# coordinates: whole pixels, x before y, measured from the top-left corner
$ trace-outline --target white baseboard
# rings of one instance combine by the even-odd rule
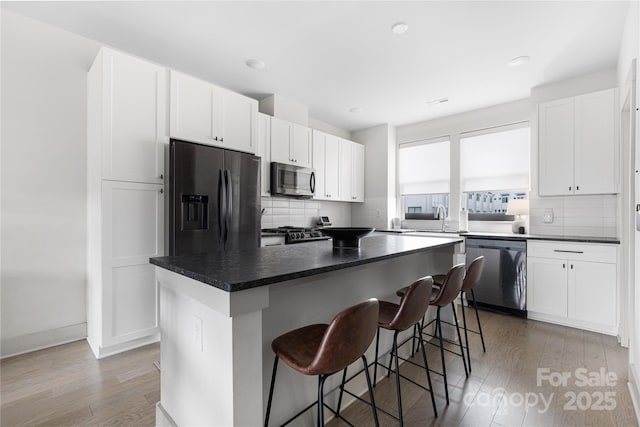
[[[160,334],[155,334],[153,335],[114,345],[102,347],[100,346],[96,347],[93,343],[88,340],[89,344],[97,359],[99,359],[110,356],[127,351],[150,344],[160,341]]]
[[[638,424],[640,424],[640,374],[636,368],[636,365],[630,363],[629,368],[629,377],[628,386],[633,404]]]
[[[87,324],[84,322],[79,324],[64,327],[15,337],[9,338],[3,338],[1,341],[1,347],[0,358],[5,358],[67,343],[84,339],[87,337]]]
[[[155,427],[177,427],[177,425],[171,417],[166,411],[161,404],[161,402],[156,402],[156,414]]]

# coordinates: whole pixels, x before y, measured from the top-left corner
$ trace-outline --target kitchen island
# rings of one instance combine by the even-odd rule
[[[396,301],[395,291],[422,276],[443,272],[452,266],[456,247],[463,240],[459,238],[437,238],[385,235],[373,235],[363,239],[360,249],[333,250],[331,240],[264,248],[243,252],[152,258],[160,291],[161,364],[161,398],[156,410],[156,425],[218,425],[257,426],[262,424],[273,361],[270,345],[274,338],[291,329],[314,323],[328,323],[339,310],[372,297]],[[278,373],[271,418],[274,426],[315,400],[317,380],[293,372],[284,366]],[[324,386],[327,393],[336,388],[339,379],[335,376]],[[392,335],[381,335],[381,348],[390,348]],[[374,359],[371,347],[367,354],[369,360]],[[355,381],[353,387],[365,387]]]

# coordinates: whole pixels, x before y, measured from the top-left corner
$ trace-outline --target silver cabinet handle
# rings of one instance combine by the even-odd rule
[[[160,174],[160,179],[164,179],[164,175],[162,174]]]
[[[164,193],[164,189],[160,189],[159,191],[161,195],[162,194]]]
[[[563,250],[557,250],[557,249],[553,251],[555,252],[562,253],[569,253],[582,254],[585,252],[581,251]]]

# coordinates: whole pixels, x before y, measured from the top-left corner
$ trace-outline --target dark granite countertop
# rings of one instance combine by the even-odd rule
[[[499,239],[502,240],[537,240],[558,241],[592,243],[619,244],[620,243],[619,239],[611,237],[605,237],[573,236],[541,235],[505,233],[479,232],[460,232],[460,236],[471,238]]]
[[[464,240],[457,237],[431,238],[380,234],[362,238],[360,249],[333,250],[331,240],[309,242],[293,245],[272,246],[249,251],[225,253],[149,258],[152,264],[229,292],[233,292],[319,274],[383,260],[453,245]]]

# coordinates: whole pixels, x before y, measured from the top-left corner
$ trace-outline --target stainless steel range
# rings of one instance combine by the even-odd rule
[[[284,235],[285,239],[285,244],[290,244],[330,239],[330,237],[322,234],[322,232],[316,229],[297,227],[287,226],[282,227],[262,229],[262,233],[280,235]]]

